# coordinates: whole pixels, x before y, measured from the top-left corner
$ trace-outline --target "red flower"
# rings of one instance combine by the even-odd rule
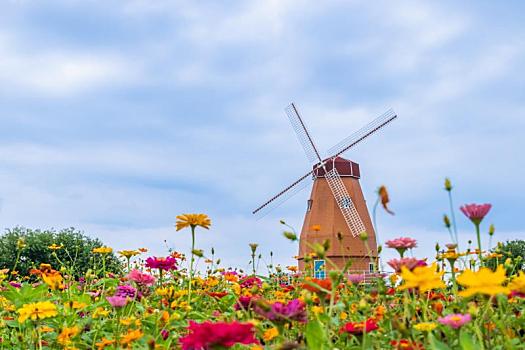
[[[211,297],[218,299],[220,299],[229,294],[228,292],[207,292],[207,294]]]
[[[330,279],[316,279],[314,278],[310,280],[310,283],[303,283],[302,288],[311,291],[309,292],[321,293],[325,293],[327,292],[321,289],[324,289],[331,292],[332,288],[332,285]]]
[[[466,216],[475,224],[479,224],[487,214],[490,210],[492,206],[492,205],[487,203],[485,204],[470,204],[461,206],[460,209],[463,213]]]
[[[188,327],[189,334],[179,339],[181,345],[183,350],[209,350],[217,346],[229,348],[238,343],[246,345],[259,343],[255,337],[255,330],[253,325],[249,323],[240,323],[235,321],[230,323],[222,322],[213,323],[209,321],[198,323],[191,321]]]
[[[374,320],[370,319],[368,319],[364,322],[351,322],[347,323],[342,327],[341,332],[344,332],[352,334],[361,334],[370,332],[379,328],[377,324]]]

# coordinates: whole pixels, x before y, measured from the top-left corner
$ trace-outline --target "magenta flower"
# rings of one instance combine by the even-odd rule
[[[386,241],[386,243],[387,247],[392,248],[397,250],[402,258],[403,258],[404,254],[407,249],[411,249],[417,247],[417,241],[414,239],[406,237],[401,237],[392,240]]]
[[[255,337],[255,327],[250,323],[240,323],[236,321],[230,323],[222,322],[213,323],[209,321],[198,323],[190,320],[188,329],[189,333],[185,336],[181,337],[179,341],[183,350],[209,350],[217,348],[230,348],[236,344],[259,344],[259,342]]]
[[[387,247],[396,249],[400,248],[409,249],[417,247],[417,241],[414,239],[406,237],[401,237],[392,240],[386,241],[386,243]]]
[[[404,258],[400,259],[392,259],[386,263],[396,271],[394,272],[400,273],[403,266],[407,268],[408,270],[412,270],[416,267],[421,266],[425,266],[427,265],[425,261],[415,258]]]
[[[128,301],[128,298],[126,297],[115,295],[116,296],[106,297],[106,298],[109,303],[114,307],[116,308],[120,308],[126,305]]]
[[[145,273],[142,272],[136,269],[132,269],[127,276],[127,278],[133,281],[139,285],[142,286],[150,286],[154,284],[155,282],[155,277],[149,274]]]
[[[146,265],[147,267],[166,271],[171,270],[176,270],[177,268],[176,263],[177,265],[177,261],[174,257],[169,256],[164,258],[162,257],[149,257],[146,261]]]
[[[471,321],[471,315],[469,314],[450,314],[446,316],[438,318],[438,322],[444,325],[450,326],[451,327],[455,329],[459,328],[465,324]]]
[[[274,322],[299,321],[297,322],[307,323],[307,315],[305,305],[302,301],[298,299],[290,300],[286,305],[280,302],[276,302],[272,304],[268,308],[257,305],[255,311],[261,315]]]
[[[492,206],[492,205],[487,203],[485,204],[469,204],[461,206],[460,209],[466,217],[467,216],[474,224],[479,225],[483,219],[487,214],[490,210]]]
[[[135,299],[136,296],[137,298],[137,289],[129,285],[118,285],[116,289],[115,296],[126,297],[126,298]]]

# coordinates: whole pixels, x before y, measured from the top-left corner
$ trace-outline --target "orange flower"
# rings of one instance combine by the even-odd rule
[[[95,343],[96,347],[97,345],[98,350],[102,350],[106,347],[111,345],[116,342],[114,341],[116,340],[110,340],[103,337],[100,342]]]
[[[317,225],[312,225],[311,228],[313,231],[318,232],[321,230],[321,225],[315,224]]]
[[[381,201],[381,203],[386,212],[392,215],[394,215],[394,211],[393,213],[388,207],[388,203],[390,202],[388,193],[386,188],[383,184],[378,190],[378,194]]]

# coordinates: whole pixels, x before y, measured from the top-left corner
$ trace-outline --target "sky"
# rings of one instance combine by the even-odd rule
[[[289,265],[298,246],[282,238],[281,218],[300,231],[309,193],[307,188],[258,221],[250,212],[311,168],[283,110],[293,100],[297,105],[319,149],[325,151],[391,107],[400,118],[344,155],[361,164],[361,185],[369,206],[375,201],[377,188],[383,184],[389,189],[394,217],[379,211],[377,227],[380,241],[405,235],[419,240],[414,256],[432,256],[436,241],[443,245],[450,241],[441,216],[448,211],[448,199],[442,185],[446,176],[451,178],[458,227],[462,243],[474,238],[472,226],[457,208],[463,203],[493,203],[493,208],[484,222],[483,231],[492,222],[497,230],[493,241],[524,238],[523,220],[525,150],[525,29],[522,16],[525,9],[523,2],[320,1],[278,0],[244,1],[10,1],[0,3],[0,227],[7,228],[18,226],[41,229],[75,227],[117,249],[149,248],[151,254],[165,255],[169,248],[188,253],[191,233],[174,229],[176,214],[202,212],[212,217],[212,229],[197,231],[197,246],[208,254],[212,246],[225,265],[247,268],[251,243],[257,243],[265,261]],[[384,261],[396,253],[386,250]],[[485,232],[482,243],[489,244]]]

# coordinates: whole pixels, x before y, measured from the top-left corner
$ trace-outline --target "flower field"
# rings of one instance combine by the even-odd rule
[[[266,276],[230,268],[223,268],[216,257],[205,257],[203,251],[194,248],[198,230],[211,228],[211,221],[205,214],[188,214],[177,217],[176,230],[190,230],[194,249],[188,257],[174,251],[164,257],[149,256],[144,248],[117,252],[122,259],[123,272],[118,274],[106,270],[105,259],[113,250],[107,246],[93,249],[96,264],[83,276],[75,279],[67,261],[53,262],[35,267],[27,277],[10,270],[2,270],[0,299],[1,311],[0,348],[5,349],[226,349],[466,349],[525,349],[525,273],[517,269],[514,260],[496,252],[481,251],[480,225],[491,206],[474,204],[461,207],[463,212],[475,228],[473,236],[479,244],[479,249],[458,251],[457,241],[447,217],[444,224],[450,229],[452,243],[442,250],[436,246],[436,257],[417,257],[417,241],[407,237],[386,241],[386,249],[396,249],[400,257],[387,262],[395,272],[391,274],[376,273],[369,276],[350,275],[344,271],[330,271],[326,280],[310,278],[308,271],[300,274],[295,266],[284,268],[270,266]],[[206,271],[197,272],[193,269],[198,258],[206,263]],[[247,251],[255,262],[258,246],[252,243]],[[317,257],[323,257],[326,246],[314,246]],[[297,240],[296,234],[286,231],[282,239]],[[58,245],[48,247],[56,252],[63,248]],[[20,242],[20,252],[27,248]]]

